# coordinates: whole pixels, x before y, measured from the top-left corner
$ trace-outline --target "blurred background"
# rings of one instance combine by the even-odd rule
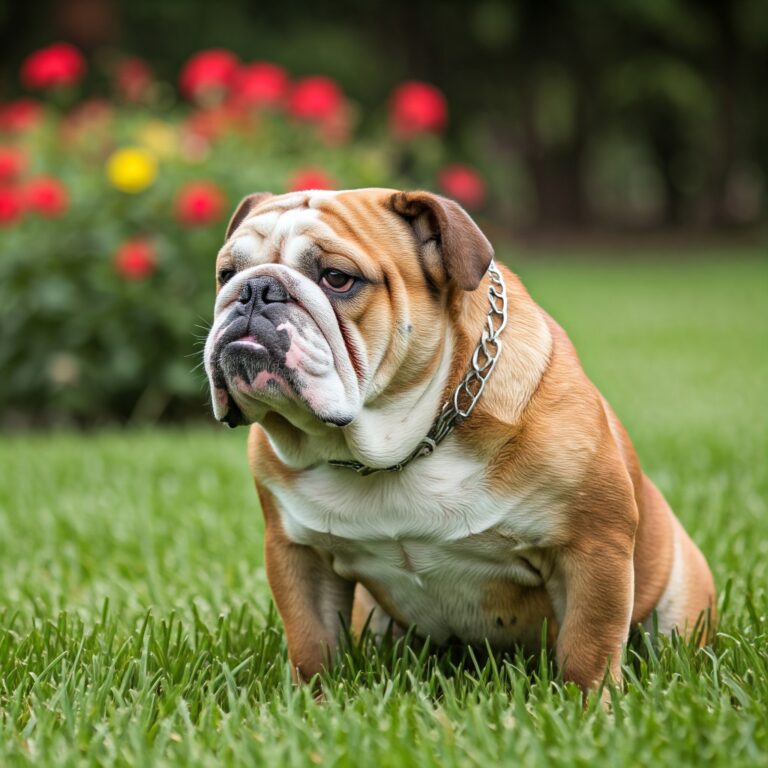
[[[241,196],[253,191],[381,186],[430,188],[457,199],[477,218],[506,260],[570,259],[596,253],[608,262],[666,257],[696,259],[713,250],[721,262],[745,251],[760,257],[765,253],[768,167],[768,4],[763,0],[680,0],[412,2],[405,0],[336,0],[332,3],[175,0],[0,0],[0,426],[7,428],[208,419],[207,392],[197,364],[212,309],[214,260],[228,217]]]

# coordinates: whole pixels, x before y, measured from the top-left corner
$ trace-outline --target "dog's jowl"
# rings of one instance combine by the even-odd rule
[[[249,458],[266,522],[266,572],[286,629],[291,664],[298,679],[305,679],[331,664],[344,625],[381,631],[391,622],[441,643],[453,638],[496,648],[538,650],[544,621],[563,676],[589,691],[608,674],[619,681],[621,650],[632,625],[657,623],[662,632],[676,630],[703,643],[714,620],[714,586],[708,565],[652,482],[643,474],[631,442],[614,412],[585,374],[565,332],[533,301],[515,275],[494,263],[492,246],[468,215],[456,203],[428,193],[369,190],[254,195],[242,201],[218,257],[215,315],[204,353],[216,418],[231,425],[250,424]]]

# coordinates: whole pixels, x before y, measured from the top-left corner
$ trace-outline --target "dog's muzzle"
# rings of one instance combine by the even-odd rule
[[[359,407],[358,381],[335,313],[326,295],[316,283],[284,266],[271,264],[257,267],[223,288],[219,295],[213,329],[209,335],[205,353],[206,367],[212,387],[214,410],[220,420],[232,426],[258,421],[269,411],[299,415],[302,410],[323,422],[340,426],[350,423]]]
[[[226,328],[218,342],[215,357],[220,363],[224,373],[231,378],[239,377],[246,381],[252,380],[259,371],[267,369],[276,370],[285,366],[285,358],[291,343],[290,336],[285,328],[277,328],[287,320],[290,298],[286,289],[278,280],[270,276],[253,277],[244,284],[231,312]]]
[[[225,389],[227,380],[239,379],[249,383],[262,371],[280,371],[283,377],[290,380],[291,372],[287,370],[285,363],[291,340],[285,326],[278,331],[278,326],[285,325],[291,298],[284,285],[273,276],[256,276],[244,283],[231,311],[224,331],[216,344],[214,359],[218,362],[214,375],[216,386]],[[230,426],[237,426],[246,422],[235,400],[230,395],[228,411],[223,421]]]

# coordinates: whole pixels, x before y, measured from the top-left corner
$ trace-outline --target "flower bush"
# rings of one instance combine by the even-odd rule
[[[63,42],[30,54],[21,66],[20,84],[44,98],[23,97],[0,104],[0,371],[0,423],[139,421],[207,414],[207,391],[198,363],[212,308],[215,255],[221,245],[226,221],[240,198],[250,192],[383,186],[433,188],[477,209],[486,198],[485,181],[475,169],[448,162],[448,109],[444,95],[434,85],[412,82],[397,86],[379,110],[365,116],[339,83],[321,74],[295,78],[271,61],[242,62],[227,50],[199,51],[180,70],[177,99],[169,98],[170,84],[158,82],[149,63],[130,56],[103,62],[89,62],[73,47]],[[109,83],[109,93],[85,93],[85,72],[99,73],[98,83]]]

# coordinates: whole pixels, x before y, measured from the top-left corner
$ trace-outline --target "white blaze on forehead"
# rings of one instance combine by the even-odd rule
[[[249,217],[237,228],[235,236],[227,246],[239,270],[271,261],[275,251],[279,249],[282,261],[290,266],[296,266],[300,255],[312,246],[312,236],[328,238],[335,236],[332,229],[320,219],[321,211],[316,204],[338,194],[331,191],[316,191],[309,193],[296,193],[279,198],[264,211]]]
[[[247,228],[262,238],[266,238],[270,236],[271,232],[282,213],[281,211],[269,211],[246,220],[246,223],[241,228]]]
[[[305,207],[315,208],[319,202],[333,198],[345,190],[305,190],[303,191],[288,193],[272,198],[263,206],[269,210],[281,209],[285,210],[290,208]]]

